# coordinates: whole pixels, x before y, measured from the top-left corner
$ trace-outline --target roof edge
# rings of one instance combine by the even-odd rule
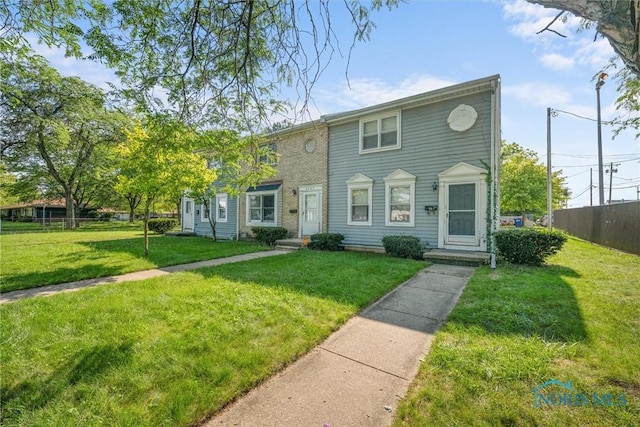
[[[494,82],[500,83],[501,78],[499,74],[495,74],[490,76],[449,86],[442,88],[379,104],[355,110],[339,113],[323,115],[319,121],[326,123],[335,123],[354,119],[361,116],[398,108],[410,106],[414,107],[439,101],[463,96],[469,93],[484,90],[495,89]]]

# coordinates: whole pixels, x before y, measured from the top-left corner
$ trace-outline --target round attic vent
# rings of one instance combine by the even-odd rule
[[[475,123],[477,119],[478,115],[476,110],[471,106],[462,104],[452,110],[447,120],[448,125],[452,130],[460,132],[465,131],[471,128]]]

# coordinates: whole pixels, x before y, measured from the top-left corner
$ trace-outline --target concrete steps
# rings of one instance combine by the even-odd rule
[[[436,264],[463,265],[470,266],[477,266],[487,264],[490,262],[490,254],[485,252],[476,252],[460,251],[436,249],[431,249],[423,254],[424,259],[428,260]]]
[[[286,239],[276,240],[276,249],[283,250],[287,250],[291,251],[298,250],[304,247],[303,239],[299,238],[290,238]]]

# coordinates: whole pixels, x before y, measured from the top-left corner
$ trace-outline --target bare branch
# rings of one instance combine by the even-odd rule
[[[551,29],[550,26],[565,13],[565,11],[561,11],[561,12],[557,14],[555,18],[546,26],[541,30],[536,33],[536,34],[540,34],[545,31],[549,31],[554,33],[560,36],[561,37],[566,38],[566,35],[564,35],[555,30]]]

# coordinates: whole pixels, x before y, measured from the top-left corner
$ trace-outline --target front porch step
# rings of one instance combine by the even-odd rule
[[[276,240],[276,249],[285,250],[298,250],[304,247],[303,239],[293,238],[287,239]]]
[[[195,237],[197,233],[190,231],[170,231],[165,233],[165,236],[184,237]]]
[[[476,266],[490,263],[490,254],[485,252],[474,252],[438,249],[431,249],[423,254],[424,259],[428,260],[434,263],[441,264]]]

